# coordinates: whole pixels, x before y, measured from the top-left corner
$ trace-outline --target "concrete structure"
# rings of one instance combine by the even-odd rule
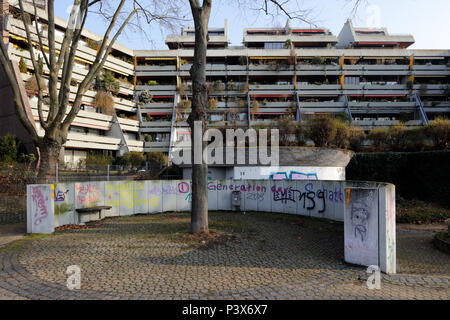
[[[232,210],[232,192],[240,190],[241,196],[240,211],[247,211],[283,213],[308,216],[344,222],[345,236],[345,258],[347,262],[364,266],[377,265],[386,273],[396,273],[395,230],[395,187],[389,184],[365,182],[327,181],[269,181],[247,180],[211,180],[208,184],[208,206],[210,210]],[[100,219],[97,213],[81,221],[75,209],[87,208],[105,205],[113,208],[104,212],[104,216],[127,216],[137,214],[149,214],[161,212],[182,212],[191,210],[191,180],[152,180],[148,181],[103,182],[89,182],[49,185],[28,185],[27,190],[27,221],[28,233],[52,233],[57,226]]]
[[[224,157],[223,164],[208,164],[208,179],[263,180],[326,180],[341,181],[345,180],[345,169],[354,154],[352,151],[344,150],[320,148],[304,147],[283,147],[271,149],[272,155],[274,152],[278,153],[278,164],[262,165],[259,160],[254,164],[250,164],[249,158],[250,148],[246,148],[242,156],[238,156],[239,150],[229,150],[234,148],[226,148],[221,151]],[[192,168],[188,165],[180,165],[183,169],[183,179],[192,179]],[[226,155],[233,151],[235,159],[233,163],[226,163]],[[239,164],[238,159],[245,160],[245,164]],[[258,150],[253,150],[256,155]]]
[[[450,50],[407,50],[415,39],[409,35],[402,36],[390,35],[386,29],[355,28],[349,19],[337,38],[326,28],[312,29],[287,27],[283,28],[244,28],[243,46],[233,47],[228,45],[227,28],[211,30],[213,40],[207,54],[207,80],[210,84],[211,107],[208,111],[209,125],[213,127],[250,127],[271,122],[281,117],[291,117],[299,122],[315,114],[325,113],[335,115],[340,114],[350,119],[353,125],[362,127],[367,131],[373,128],[393,125],[403,120],[409,126],[419,126],[440,115],[448,115],[450,111],[449,92]],[[180,142],[190,141],[190,131],[185,121],[190,110],[191,88],[190,70],[193,58],[191,29],[183,29],[181,35],[167,37],[168,50],[135,50],[136,62],[136,95],[148,89],[153,96],[152,102],[141,105],[142,118],[141,133],[150,136],[145,144],[145,151],[159,151],[171,153]]]
[[[283,28],[246,28],[244,33],[242,46],[229,46],[227,21],[223,28],[210,28],[207,58],[207,80],[210,85],[210,108],[208,112],[208,122],[211,127],[249,127],[266,124],[283,117],[290,117],[300,122],[316,114],[324,113],[348,117],[354,125],[368,129],[396,124],[401,120],[409,126],[419,126],[440,115],[450,115],[449,89],[450,65],[450,50],[408,50],[414,39],[411,35],[390,35],[386,29],[355,28],[351,21],[347,21],[339,35],[335,36],[326,28],[298,28],[287,25]],[[94,105],[95,90],[86,92],[84,108],[72,125],[65,148],[64,160],[75,165],[89,152],[96,151],[117,156],[128,151],[157,152],[171,153],[181,142],[190,140],[190,131],[186,122],[192,96],[190,70],[193,59],[194,29],[183,28],[180,35],[171,35],[165,40],[169,50],[132,50],[116,43],[105,67],[120,81],[120,91],[115,98],[115,111],[119,116],[105,114]],[[24,59],[30,73],[32,68],[25,45],[25,30],[13,0],[0,0],[0,11],[9,14],[0,26],[12,60]],[[79,46],[74,74],[74,83],[80,80],[95,57],[95,41],[101,40],[101,36],[85,30]],[[10,105],[0,113],[0,135],[12,132],[5,124],[10,123],[13,112]],[[31,112],[37,121],[36,99],[35,93],[27,91]],[[57,18],[57,44],[61,43],[66,21]],[[38,8],[39,28],[45,38],[46,13]],[[153,97],[145,101],[142,94],[147,90]],[[27,4],[26,11],[32,16],[32,9]],[[25,82],[30,74],[20,74]],[[38,132],[43,133],[36,120]],[[76,85],[70,88],[75,95]],[[8,84],[2,83],[0,87],[4,89]]]

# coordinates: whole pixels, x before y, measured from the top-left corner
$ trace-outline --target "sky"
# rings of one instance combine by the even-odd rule
[[[337,36],[348,18],[352,18],[355,27],[387,27],[389,34],[412,34],[417,42],[409,49],[450,49],[450,0],[364,0],[356,15],[352,14],[352,0],[291,0],[292,5],[297,5],[308,11],[307,19],[319,27],[328,28],[333,34]],[[237,0],[213,0],[213,5],[209,27],[224,27],[224,19],[228,19],[230,45],[242,45],[243,29],[247,27],[261,27],[284,26],[287,20],[285,15],[267,16],[251,8],[244,8],[236,6]],[[180,26],[175,30],[166,30],[155,23],[145,26],[146,36],[134,30],[127,30],[125,34],[121,35],[118,42],[123,45],[132,49],[166,49],[165,39],[168,34],[180,33]],[[85,28],[101,35],[107,27],[107,23],[96,15],[92,15],[88,20]],[[65,19],[69,16],[71,0],[57,0],[55,4],[56,15]],[[185,26],[192,26],[188,4],[188,0],[177,0],[185,3]],[[291,27],[309,27],[314,25],[298,21],[290,21]],[[257,0],[249,0],[250,4]]]

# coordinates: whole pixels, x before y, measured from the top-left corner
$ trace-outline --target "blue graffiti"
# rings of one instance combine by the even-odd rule
[[[286,172],[279,172],[271,173],[269,176],[269,180],[319,180],[317,173],[304,173],[295,171],[291,171],[289,174]]]

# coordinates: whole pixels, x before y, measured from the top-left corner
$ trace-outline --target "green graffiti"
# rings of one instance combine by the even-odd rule
[[[55,214],[56,216],[65,214],[66,213],[74,210],[74,205],[65,203],[60,203],[62,204],[56,204],[55,207]]]

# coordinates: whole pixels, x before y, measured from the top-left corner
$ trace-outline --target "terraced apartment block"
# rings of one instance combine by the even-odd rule
[[[210,28],[206,68],[210,97],[208,109],[208,122],[211,127],[238,127],[247,128],[262,123],[269,123],[281,117],[289,117],[302,122],[315,114],[325,113],[347,118],[356,126],[369,130],[377,127],[394,125],[401,121],[410,126],[421,126],[438,116],[450,114],[449,88],[450,66],[450,50],[414,50],[408,49],[415,41],[412,35],[391,35],[386,29],[363,28],[355,27],[348,19],[338,37],[325,28],[298,28],[287,25],[283,28],[245,28],[242,46],[230,46],[226,20],[224,28]],[[95,89],[86,93],[84,108],[73,123],[64,152],[64,161],[75,163],[90,151],[97,150],[116,156],[129,151],[170,153],[182,141],[190,141],[190,131],[186,122],[190,109],[192,95],[190,69],[193,62],[195,33],[193,28],[183,28],[180,35],[170,35],[166,38],[167,50],[133,50],[116,44],[105,67],[120,81],[120,91],[115,98],[115,114],[108,115],[94,105]],[[8,42],[11,59],[17,61],[24,58],[31,73],[32,67],[26,46],[25,33],[21,19],[17,17],[17,6],[10,5],[3,34]],[[74,81],[79,80],[87,71],[96,54],[95,45],[103,37],[85,30],[77,53],[77,63],[74,69]],[[36,98],[32,92],[27,91],[33,116],[37,121]],[[58,43],[61,43],[66,22],[58,18]],[[40,31],[45,29],[45,11],[39,11]],[[20,74],[25,82],[30,74]],[[39,121],[35,122],[39,130]],[[76,92],[76,85],[71,89]]]

